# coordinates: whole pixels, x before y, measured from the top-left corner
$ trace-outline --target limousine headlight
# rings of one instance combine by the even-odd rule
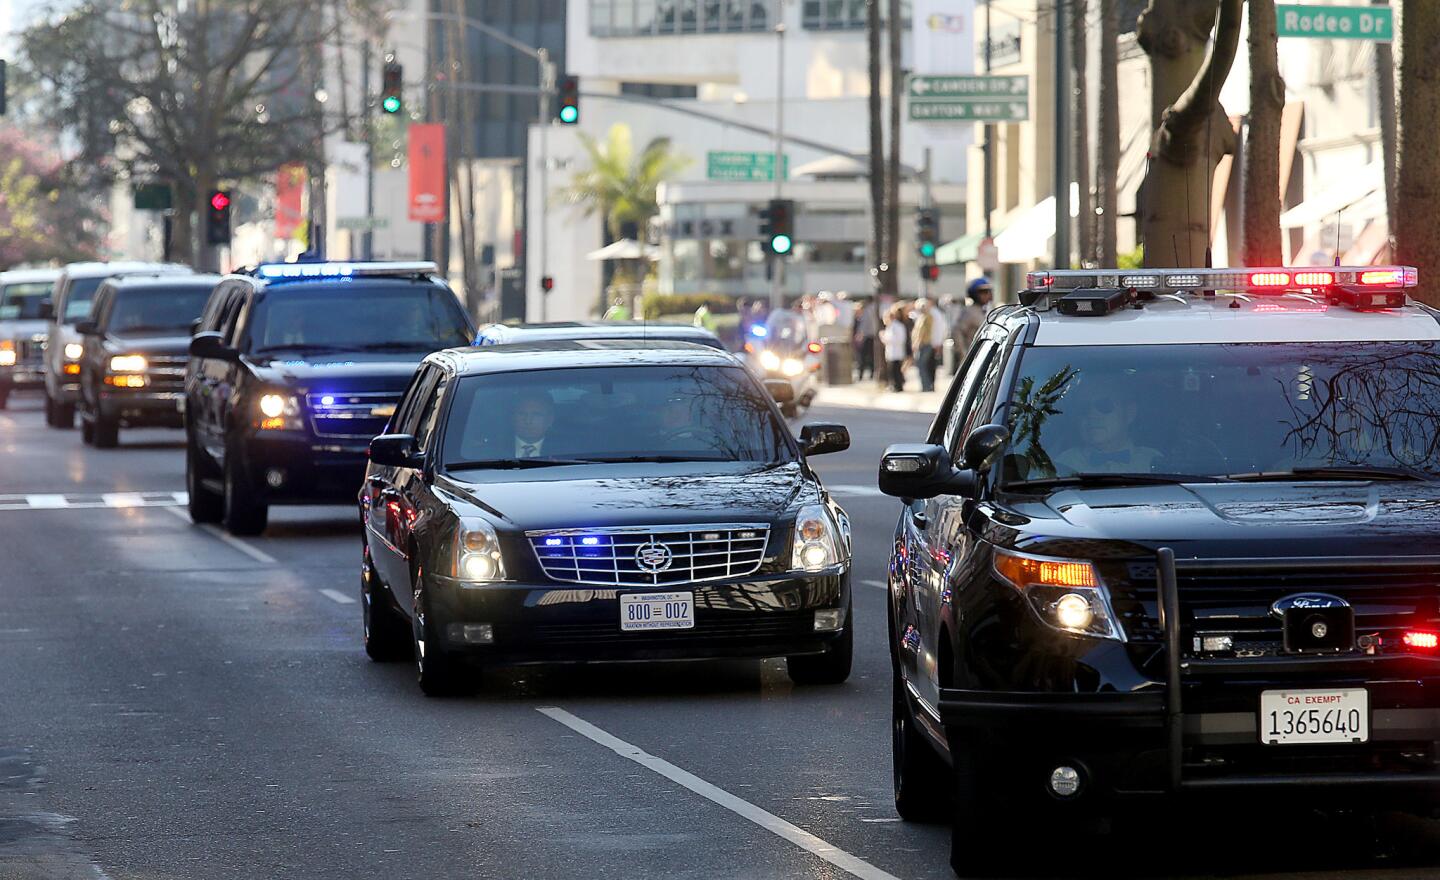
[[[812,504],[801,508],[796,520],[792,557],[792,570],[812,572],[818,572],[836,565],[842,561],[839,549],[838,531],[824,505]]]
[[[460,580],[475,583],[486,583],[506,580],[506,574],[497,534],[492,525],[483,519],[467,519],[462,521],[455,542],[455,577]]]

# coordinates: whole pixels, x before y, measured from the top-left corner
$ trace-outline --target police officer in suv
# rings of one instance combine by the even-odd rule
[[[269,263],[224,279],[211,295],[191,345],[185,383],[186,472],[190,514],[195,523],[223,522],[233,534],[257,534],[265,529],[270,504],[342,503],[352,501],[364,475],[369,441],[382,431],[418,363],[432,351],[469,344],[474,326],[432,263]]]
[[[1020,304],[990,314],[924,445],[891,446],[880,463],[880,488],[904,501],[889,571],[889,641],[894,673],[893,744],[896,806],[906,820],[949,811],[954,823],[952,863],[960,873],[1013,865],[1034,847],[1036,828],[1051,842],[1132,798],[1208,792],[1247,801],[1289,794],[1310,805],[1430,807],[1440,778],[1440,313],[1406,297],[1417,281],[1414,269],[1325,267],[1318,269],[1070,271],[1032,274]]]

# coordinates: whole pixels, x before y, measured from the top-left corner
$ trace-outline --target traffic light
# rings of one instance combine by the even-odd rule
[[[387,56],[382,71],[381,108],[387,114],[399,114],[403,108],[403,67],[395,60],[395,56],[392,54]]]
[[[549,294],[554,288],[554,281],[553,276],[542,276],[540,283],[542,291]]]
[[[206,243],[213,245],[227,245],[231,239],[231,221],[230,212],[232,200],[228,191],[214,190],[209,193],[206,206],[207,213],[206,232]]]
[[[920,256],[927,260],[933,259],[935,255],[940,242],[939,217],[938,211],[932,208],[919,208],[916,214],[916,232],[917,249]]]
[[[572,75],[566,75],[560,79],[558,86],[558,98],[557,117],[560,123],[567,125],[573,125],[578,124],[580,118],[579,99],[579,77]]]
[[[794,249],[794,200],[772,199],[761,213],[761,235],[768,252],[777,256],[786,256]]]
[[[940,274],[940,267],[935,264],[927,264],[920,265],[921,280],[931,282],[938,281]]]

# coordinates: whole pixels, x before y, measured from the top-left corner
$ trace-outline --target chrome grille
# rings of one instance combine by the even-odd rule
[[[307,394],[305,403],[312,429],[317,436],[329,437],[370,439],[382,433],[400,397],[400,392],[334,392]]]
[[[527,533],[545,576],[555,581],[593,585],[650,587],[714,581],[754,574],[762,564],[769,536],[768,524],[719,524],[715,525],[661,526],[538,532]]]
[[[149,389],[156,391],[183,391],[188,355],[146,355],[148,366]]]
[[[16,339],[17,357],[17,363],[27,365],[37,365],[42,363],[45,349],[46,339],[45,335],[36,335],[26,339]]]

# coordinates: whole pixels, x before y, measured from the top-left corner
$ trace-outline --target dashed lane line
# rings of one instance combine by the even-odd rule
[[[318,591],[323,595],[339,604],[353,604],[357,601],[352,597],[336,590],[327,588]]]
[[[143,507],[174,507],[186,504],[188,497],[185,492],[117,492],[113,493],[41,493],[0,495],[0,511],[27,510],[84,509],[125,509]]]
[[[205,524],[197,527],[236,550],[263,564],[278,564],[278,560],[267,553],[213,525]],[[165,509],[187,524],[191,522],[189,516],[177,507],[172,506]]]
[[[867,579],[860,581],[865,585],[881,589],[888,589],[888,585],[885,581],[873,579]]]
[[[635,746],[558,707],[538,707],[538,711],[577,733],[654,772],[805,850],[847,873],[863,880],[899,880],[893,875],[762,809],[662,759],[647,753]]]

